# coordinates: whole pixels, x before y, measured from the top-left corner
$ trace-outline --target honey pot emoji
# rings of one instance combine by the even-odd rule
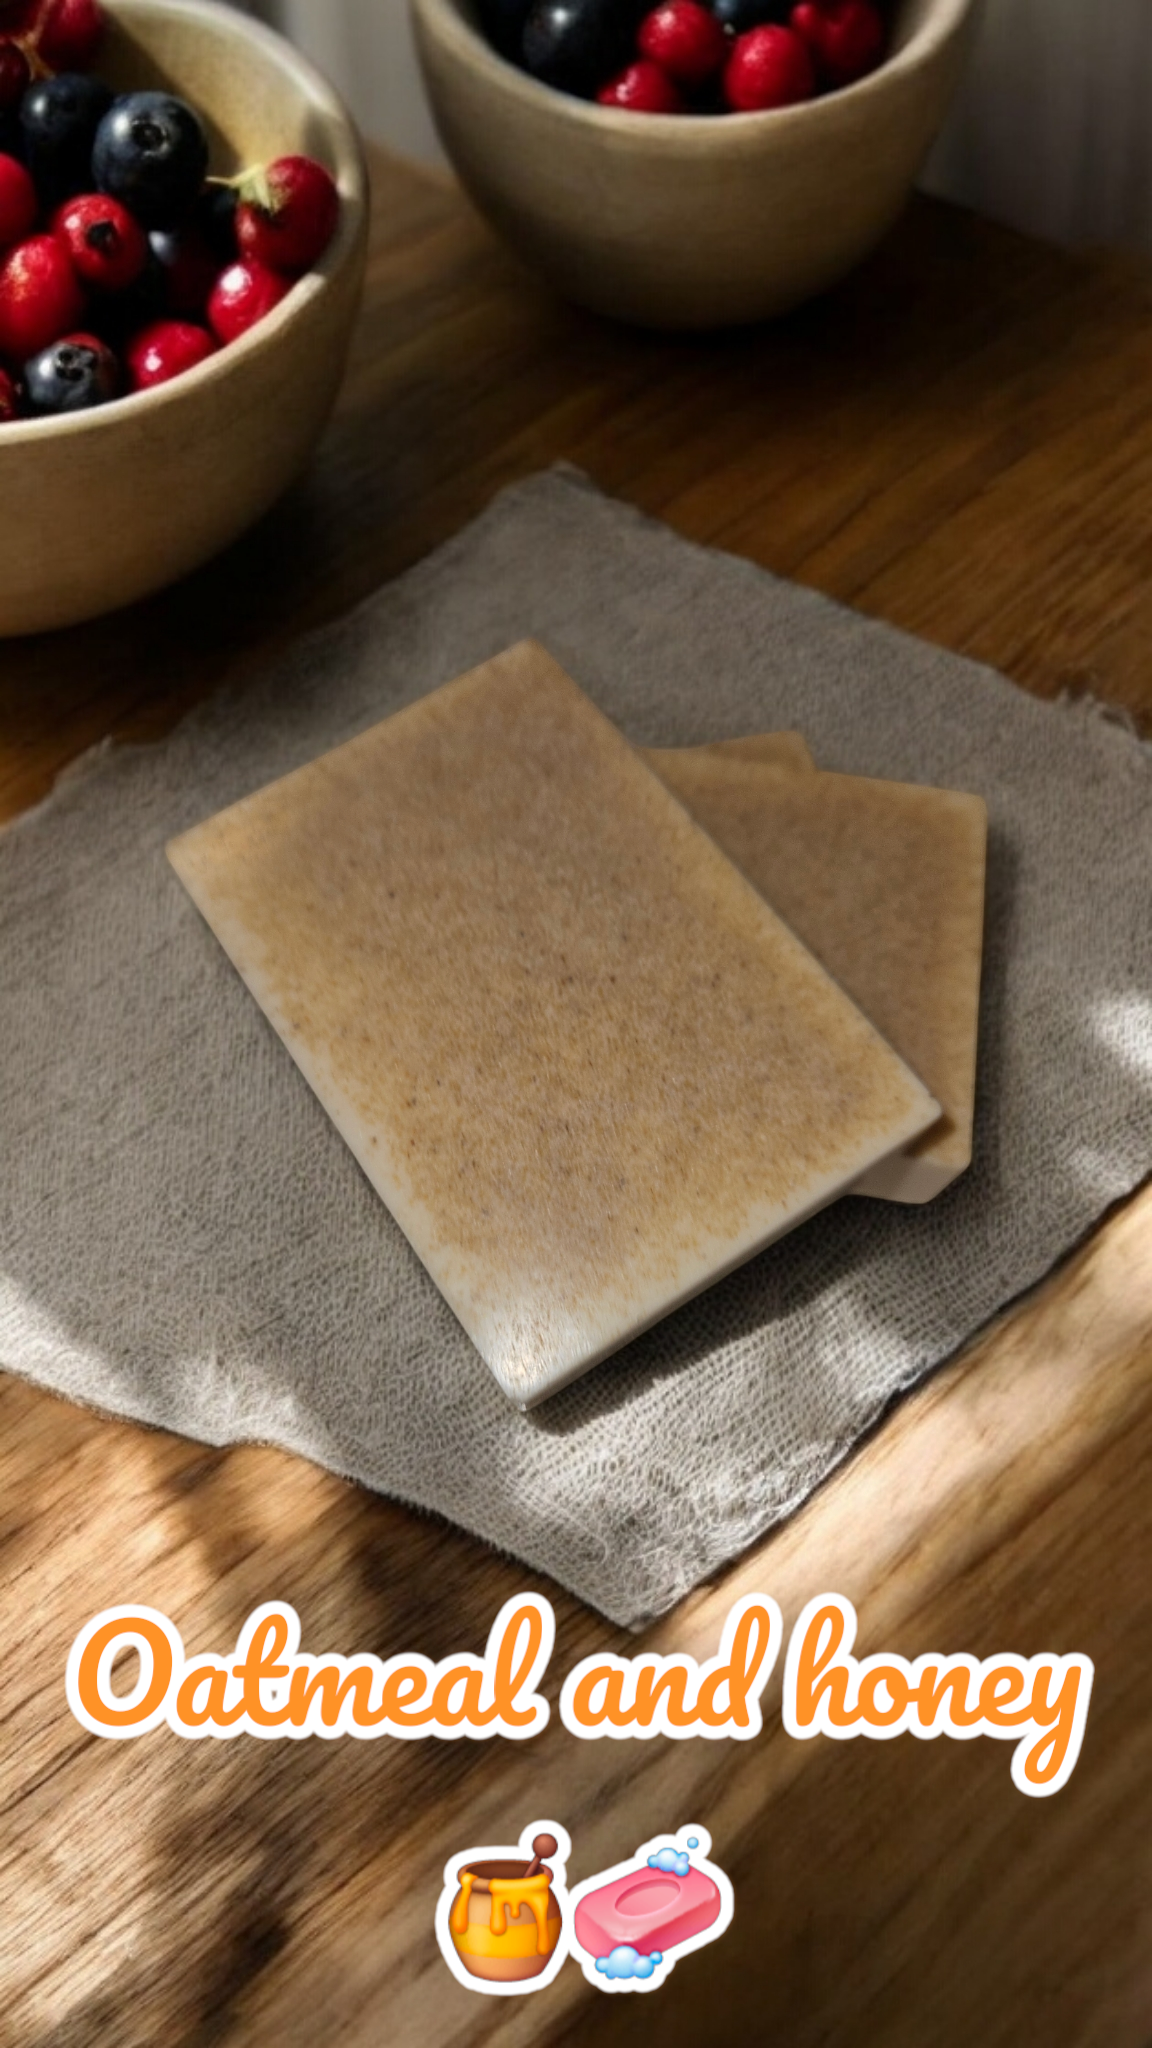
[[[513,1983],[536,1978],[548,1969],[563,1930],[563,1914],[553,1888],[553,1872],[543,1859],[556,1856],[560,1846],[555,1834],[542,1831],[531,1840],[531,1859],[471,1859],[459,1866],[457,1889],[448,1915],[448,1927],[457,1957],[471,1976],[493,1983]]]

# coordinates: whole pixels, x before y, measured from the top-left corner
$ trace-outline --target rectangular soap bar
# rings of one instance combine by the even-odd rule
[[[788,772],[789,751],[777,748],[777,735],[716,747],[650,752],[647,760],[925,1082],[945,1110],[938,1127],[863,1175],[856,1192],[912,1203],[929,1201],[963,1171],[971,1159],[984,915],[987,821],[983,800],[963,793],[837,774]]]
[[[780,731],[711,742],[682,751],[693,755],[747,762],[756,761],[781,768],[802,772],[814,772],[815,763],[807,742],[798,731]]]
[[[830,1201],[940,1115],[932,1095],[572,680],[538,645],[523,643],[173,842],[169,857],[186,887],[506,1393],[524,1407],[557,1389]]]
[[[642,1955],[668,1951],[715,1924],[721,1912],[721,1895],[715,1883],[702,1871],[692,1866],[683,1878],[673,1872],[647,1867],[628,1871],[584,1896],[576,1910],[574,1928],[578,1941],[592,1957],[607,1957],[616,1946],[626,1944]]]

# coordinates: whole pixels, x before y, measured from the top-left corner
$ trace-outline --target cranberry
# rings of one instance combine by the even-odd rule
[[[885,31],[881,14],[871,0],[803,0],[792,9],[791,26],[807,43],[824,83],[841,88],[858,80],[876,68],[884,55]]]
[[[619,74],[599,91],[597,98],[599,105],[640,113],[657,114],[675,114],[684,112],[684,103],[676,84],[658,64],[648,59],[641,59]]]
[[[52,222],[52,231],[68,250],[75,270],[83,282],[110,293],[125,290],[142,276],[148,256],[148,241],[142,229],[125,207],[107,195],[87,194],[71,200],[57,212]]]
[[[38,202],[32,178],[22,164],[9,155],[0,155],[0,249],[7,249],[30,234],[37,218]]]
[[[639,29],[637,46],[640,56],[661,66],[667,74],[681,85],[695,87],[703,85],[723,67],[728,49],[728,42],[720,22],[699,0],[666,0],[644,18]]]
[[[44,7],[44,0],[0,0],[0,33],[6,36],[23,36],[34,30]]]
[[[0,265],[0,354],[20,363],[36,355],[77,325],[84,310],[84,295],[66,248],[52,235],[38,235],[27,240],[9,252]]]
[[[54,71],[85,72],[94,62],[105,29],[105,16],[98,0],[48,0],[36,36],[37,51],[43,63]]]
[[[233,264],[218,278],[209,299],[207,311],[210,325],[218,340],[224,344],[234,341],[273,311],[291,288],[290,281],[284,276],[251,259]]]
[[[790,28],[767,25],[753,29],[737,39],[724,74],[724,93],[730,108],[736,112],[751,112],[785,107],[811,98],[817,86],[811,58],[804,40]]]
[[[12,113],[17,107],[30,81],[31,73],[27,55],[18,45],[10,41],[0,41],[0,114]]]
[[[150,389],[170,381],[203,362],[216,352],[216,342],[204,327],[187,321],[161,320],[143,329],[128,345],[125,359],[131,390]]]
[[[287,156],[241,182],[240,199],[235,218],[235,235],[240,255],[293,278],[310,269],[328,247],[337,226],[340,204],[338,189],[327,169],[305,156]]]

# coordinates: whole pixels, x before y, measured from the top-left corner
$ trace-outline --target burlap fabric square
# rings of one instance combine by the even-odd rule
[[[1041,704],[989,671],[873,623],[739,561],[692,546],[562,471],[510,489],[466,532],[336,626],[298,646],[241,696],[214,700],[159,747],[102,751],[0,840],[0,1363],[74,1399],[212,1442],[270,1440],[475,1531],[624,1623],[659,1613],[801,1501],[888,1404],[1045,1271],[1152,1166],[1152,758],[1134,737],[1087,706]],[[194,909],[163,856],[166,839],[526,635],[539,637],[635,743],[681,745],[768,728],[800,727],[822,767],[965,788],[985,796],[991,817],[990,887],[975,1163],[963,1180],[922,1211],[848,1198],[527,1417],[511,1409]]]

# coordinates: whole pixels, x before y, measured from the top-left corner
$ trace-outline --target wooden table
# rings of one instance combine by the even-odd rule
[[[858,1603],[865,1649],[1087,1650],[1098,1669],[1084,1752],[1070,1785],[1049,1802],[1016,1794],[1002,1743],[797,1744],[784,1737],[770,1692],[766,1735],[754,1744],[577,1745],[556,1725],[526,1749],[506,1744],[95,1744],[68,1716],[61,1681],[74,1632],[105,1604],[143,1599],[176,1618],[190,1647],[227,1649],[252,1605],[278,1594],[298,1605],[312,1649],[479,1649],[500,1601],[537,1580],[463,1536],[265,1448],[220,1452],[86,1414],[9,1378],[0,1384],[0,1523],[4,1568],[0,2042],[13,2048],[411,2044],[629,2042],[787,2044],[787,2048],[1146,2047],[1152,2038],[1152,1558],[1152,1192],[1123,1206],[1049,1284],[904,1404],[799,1515],[650,1633],[650,1643],[708,1654],[738,1592],[772,1591],[792,1619],[807,1596],[835,1587]],[[830,299],[770,331],[698,343],[627,335],[564,308],[515,268],[450,188],[380,158],[370,288],[344,404],[311,476],[256,534],[189,584],[135,612],[59,638],[0,648],[0,809],[8,815],[42,795],[66,761],[106,734],[158,735],[188,703],[304,626],[336,613],[454,531],[507,481],[563,457],[694,538],[717,543],[1002,669],[1041,695],[1088,687],[1140,721],[1152,717],[1152,311],[1146,273],[1117,260],[1068,258],[923,201],[871,265]],[[617,1861],[646,1836],[692,1817],[709,1825],[739,1902],[731,1934],[684,1964],[660,2001],[600,1997],[570,1965],[542,1998],[501,2003],[472,1997],[449,1977],[431,1936],[445,1858],[551,1811],[573,1832],[573,1879]],[[555,1673],[622,1636],[554,1588],[559,1619]]]

